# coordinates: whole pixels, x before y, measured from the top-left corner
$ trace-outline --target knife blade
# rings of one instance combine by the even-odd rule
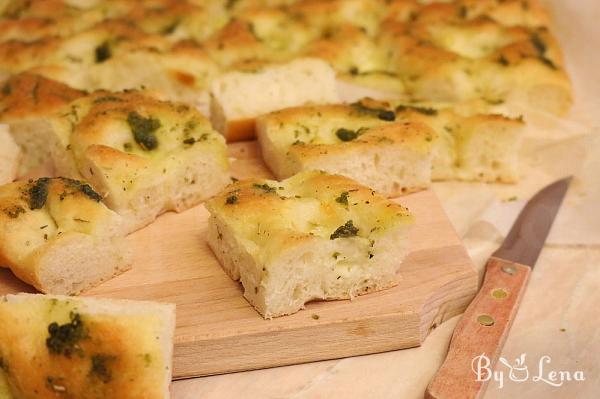
[[[487,359],[486,368],[482,371],[492,370],[496,363],[518,309],[531,271],[538,258],[573,177],[568,177],[555,182],[542,189],[530,199],[520,213],[499,249],[492,254],[485,267],[484,280],[480,290],[466,310],[454,331],[446,358],[426,389],[425,399],[473,399],[482,397],[489,380],[481,373],[476,373],[475,365],[476,359]]]

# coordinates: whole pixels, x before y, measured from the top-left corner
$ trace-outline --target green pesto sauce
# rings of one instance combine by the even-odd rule
[[[61,355],[70,358],[72,354],[82,352],[77,343],[81,340],[87,338],[87,334],[80,316],[78,313],[70,312],[70,322],[60,325],[55,322],[49,324],[48,329],[49,336],[46,340],[46,345],[50,353],[56,355]]]
[[[341,128],[336,131],[336,135],[341,141],[346,142],[351,141],[355,139],[360,135],[358,131],[354,131],[349,129],[343,128]]]
[[[95,48],[95,59],[96,63],[101,63],[111,58],[112,54],[112,52],[109,44],[108,41],[105,41]]]
[[[145,118],[136,112],[135,111],[128,114],[127,121],[136,141],[143,150],[155,150],[158,146],[158,140],[155,133],[161,126],[160,120],[151,117]]]
[[[276,193],[276,188],[274,187],[272,187],[265,183],[263,184],[258,184],[257,183],[253,184],[253,186],[254,188],[259,189],[265,192],[266,193]]]
[[[29,199],[29,206],[31,210],[34,210],[43,208],[46,202],[48,194],[48,187],[50,182],[50,178],[41,178],[33,182],[28,191]]]
[[[353,225],[353,221],[352,220],[348,220],[345,224],[339,227],[331,234],[330,239],[333,240],[339,238],[345,238],[357,236],[359,229]]]
[[[371,108],[366,106],[359,102],[351,104],[350,106],[360,113],[375,116],[379,119],[386,121],[395,121],[396,117],[395,113],[393,111],[382,108]]]
[[[430,116],[434,116],[438,114],[438,112],[436,109],[432,108],[416,106],[399,105],[396,109],[397,112],[402,112],[408,110],[412,110],[419,113]]]
[[[347,191],[345,191],[341,193],[339,197],[336,198],[336,202],[347,206],[348,204],[348,200],[349,192]]]

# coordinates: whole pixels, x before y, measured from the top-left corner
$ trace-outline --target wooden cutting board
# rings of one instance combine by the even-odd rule
[[[297,314],[265,321],[243,298],[241,285],[231,280],[222,270],[205,241],[208,213],[201,205],[180,214],[170,213],[161,216],[155,223],[127,237],[137,254],[133,269],[86,293],[91,296],[170,302],[177,304],[177,323],[174,354],[174,379],[285,365],[365,354],[419,346],[431,330],[444,321],[464,311],[477,289],[477,275],[471,261],[433,192],[424,191],[399,198],[398,202],[408,207],[416,216],[417,223],[410,237],[410,251],[402,266],[400,284],[388,290],[359,297],[352,301],[313,302]],[[261,161],[256,142],[230,145],[234,175],[240,179],[252,176],[272,177]],[[0,269],[0,293],[33,292],[32,288],[20,282],[7,269]]]

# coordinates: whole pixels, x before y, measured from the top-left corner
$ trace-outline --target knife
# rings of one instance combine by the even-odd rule
[[[480,290],[466,310],[454,331],[446,359],[427,387],[425,394],[426,399],[471,399],[483,397],[489,379],[476,377],[472,363],[483,354],[491,361],[487,367],[494,368],[515,316],[530,274],[543,247],[557,213],[570,184],[572,176],[558,181],[544,188],[531,198],[520,213],[500,248],[492,254],[486,265],[484,280]]]

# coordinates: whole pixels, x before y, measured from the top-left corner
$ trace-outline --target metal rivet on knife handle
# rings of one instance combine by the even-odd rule
[[[515,274],[517,270],[514,267],[510,266],[503,266],[502,269],[502,271],[508,274],[513,275]]]
[[[508,292],[506,289],[500,288],[496,288],[491,291],[491,296],[496,299],[503,299],[507,297],[508,296]]]
[[[483,315],[479,315],[477,318],[478,323],[484,326],[490,326],[494,325],[495,321],[491,316],[484,314]]]

